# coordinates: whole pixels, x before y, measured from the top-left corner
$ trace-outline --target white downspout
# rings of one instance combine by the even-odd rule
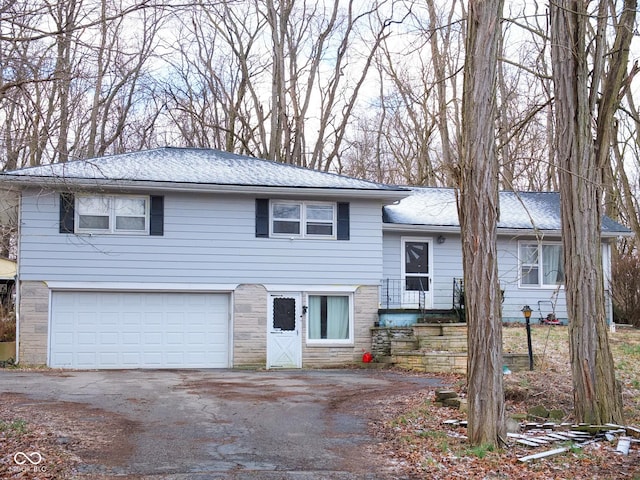
[[[21,191],[18,197],[17,233],[17,241],[16,264],[15,289],[16,294],[15,299],[16,330],[16,346],[15,363],[19,365],[20,357],[20,301],[21,295],[20,272],[21,242],[21,215],[22,193]]]

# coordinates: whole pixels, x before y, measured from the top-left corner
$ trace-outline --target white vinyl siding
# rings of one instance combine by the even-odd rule
[[[430,253],[432,257],[430,262],[431,280],[430,289],[432,294],[433,309],[445,309],[452,308],[452,298],[453,278],[459,278],[463,277],[461,249],[459,235],[447,235],[444,243],[432,242]],[[400,233],[394,232],[384,232],[384,278],[397,279],[403,279],[403,270],[402,265],[405,260],[403,248],[403,238],[428,238],[429,234],[425,232],[424,237],[417,237],[412,231],[412,237],[408,237]]]
[[[504,292],[504,300],[502,304],[503,319],[507,321],[523,321],[522,309],[525,304],[533,308],[532,321],[537,322],[540,315],[538,302],[541,302],[542,314],[546,314],[547,305],[551,302],[555,305],[555,312],[558,318],[566,320],[565,292],[563,288],[534,288],[520,287],[519,276],[518,239],[500,236],[497,244],[499,279],[501,288]],[[433,280],[432,284],[434,304],[433,308],[442,309],[452,308],[453,278],[462,278],[463,274],[460,236],[456,234],[446,234],[444,243],[433,242]],[[384,277],[400,278],[401,272],[402,234],[397,232],[384,232]],[[535,238],[531,240],[526,243],[535,243]]]
[[[377,285],[382,275],[382,239],[381,202],[368,200],[350,200],[350,241],[328,241],[323,238],[292,239],[286,236],[265,240],[255,236],[255,198],[239,195],[215,195],[180,193],[164,194],[164,236],[112,235],[79,236],[59,233],[59,194],[44,194],[34,190],[23,196],[20,256],[20,275],[23,280],[76,282],[189,283],[228,284],[232,283],[322,285],[350,284]]]

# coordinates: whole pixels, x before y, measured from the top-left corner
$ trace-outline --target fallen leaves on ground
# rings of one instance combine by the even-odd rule
[[[89,407],[81,403],[61,402],[50,403],[36,400],[23,395],[6,393],[1,396],[0,407],[0,479],[24,479],[35,480],[54,479],[58,480],[74,478],[74,470],[82,461],[84,454],[99,458],[106,457],[115,451],[125,451],[130,447],[126,441],[128,431],[134,427],[131,422],[116,414]]]
[[[377,420],[371,423],[372,432],[381,440],[372,448],[379,454],[387,457],[397,473],[398,478],[414,479],[477,479],[542,480],[640,479],[640,444],[633,443],[628,457],[615,453],[617,442],[598,441],[580,448],[568,443],[531,448],[508,441],[508,445],[493,451],[484,447],[471,447],[466,438],[466,428],[444,425],[445,420],[466,420],[466,415],[455,409],[435,405],[435,389],[426,389],[413,395],[383,399],[373,406]],[[563,421],[572,422],[573,397],[568,348],[567,327],[533,327],[532,333],[536,367],[534,371],[514,372],[504,377],[506,416],[524,416],[530,407],[542,404],[547,410],[558,409],[567,413]],[[640,394],[640,331],[633,329],[621,329],[610,335],[617,376],[622,385],[626,425],[637,425],[640,418],[639,398]],[[504,328],[505,351],[520,353],[527,352],[525,331],[523,327]],[[568,452],[524,463],[517,458],[558,447],[568,447]],[[465,396],[465,377],[446,375],[448,382],[461,397]]]
[[[614,454],[616,444],[602,441],[580,448],[570,448],[568,452],[523,464],[517,458],[546,449],[542,447],[535,449],[513,444],[496,451],[481,447],[472,448],[466,440],[466,428],[443,425],[445,420],[466,418],[460,411],[434,405],[435,389],[426,389],[417,393],[392,395],[367,404],[371,432],[379,441],[370,448],[389,463],[395,472],[394,479],[426,479],[545,480],[640,479],[640,446],[633,443],[629,456]],[[71,479],[74,466],[78,464],[83,451],[102,452],[112,448],[131,426],[122,419],[108,418],[98,410],[83,410],[76,404],[61,404],[60,409],[45,408],[20,396],[3,395],[0,405],[0,479]],[[532,331],[536,368],[533,372],[515,372],[504,377],[507,415],[524,415],[531,406],[542,405],[548,409],[562,409],[566,414],[565,421],[572,421],[572,392],[566,327],[534,327]],[[636,329],[621,329],[609,336],[616,367],[616,374],[622,385],[626,425],[640,424],[640,331]],[[525,329],[521,327],[504,328],[505,352],[526,353]],[[466,379],[462,376],[441,374],[430,376],[438,377],[464,397]],[[28,460],[22,465],[17,465],[14,457],[19,451],[29,455],[38,451],[44,460],[34,466]],[[405,375],[422,375],[407,371]]]

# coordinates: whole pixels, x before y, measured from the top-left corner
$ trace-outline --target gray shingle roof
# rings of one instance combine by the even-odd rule
[[[424,188],[414,187],[410,196],[384,208],[384,221],[389,224],[435,226],[442,227],[459,227],[458,214],[454,189],[440,188]],[[511,192],[505,191],[499,193],[500,209],[500,220],[498,224],[499,229],[530,229],[535,228],[541,230],[559,231],[561,227],[560,206],[560,195],[556,192]],[[605,216],[602,222],[602,233],[630,233],[629,229]]]
[[[176,184],[223,185],[245,186],[341,189],[398,192],[406,189],[298,167],[287,164],[209,149],[163,147],[156,149],[85,160],[74,161],[22,169],[4,173],[5,176],[51,179],[62,179],[70,183],[81,180],[118,181],[122,183],[149,182],[163,182]]]

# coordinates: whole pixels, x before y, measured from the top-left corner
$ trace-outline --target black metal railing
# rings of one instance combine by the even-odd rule
[[[418,289],[406,290],[406,283],[404,279],[395,279],[387,278],[382,280],[379,293],[380,303],[380,308],[385,309],[394,309],[407,308],[418,309],[422,311],[426,310],[426,295],[428,290],[420,284]],[[414,289],[416,285],[412,285]]]
[[[456,312],[461,322],[465,322],[465,301],[464,286],[464,282],[462,278],[453,278],[453,296],[452,307]]]
[[[404,279],[397,279],[387,278],[382,280],[379,289],[380,309],[418,309],[424,313],[427,309],[426,300],[428,292],[428,288],[422,288],[421,283],[418,289],[414,290],[406,290],[406,283]],[[465,302],[464,283],[462,278],[453,278],[452,299],[452,308],[456,313],[461,322],[465,322]]]

